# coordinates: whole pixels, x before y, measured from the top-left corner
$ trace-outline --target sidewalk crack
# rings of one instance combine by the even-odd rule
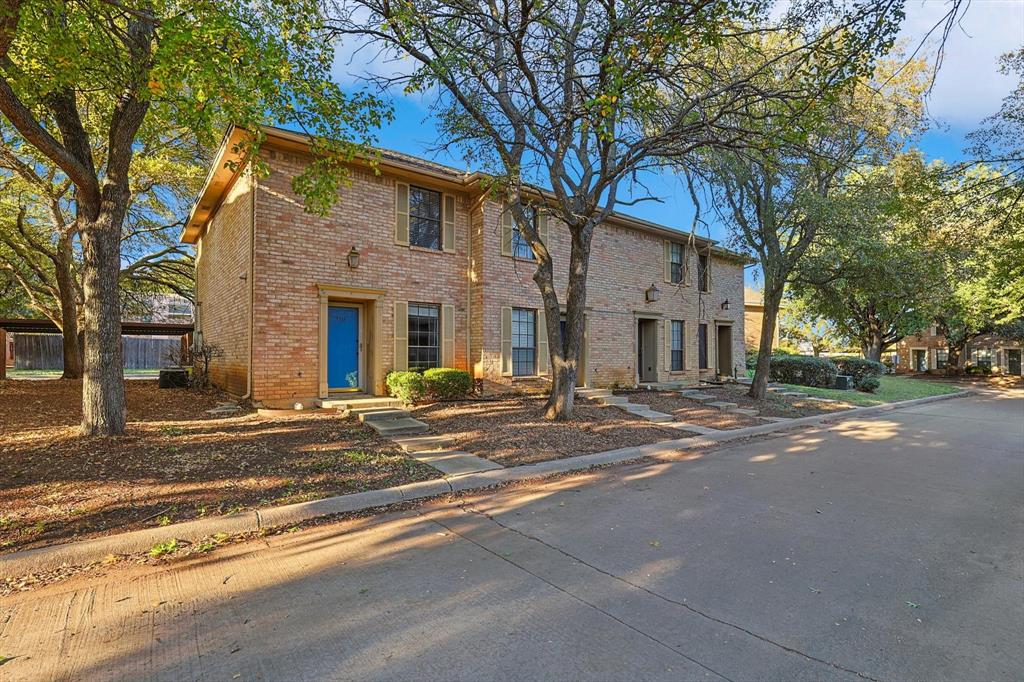
[[[861,678],[873,682],[882,682],[867,674],[844,666],[838,663],[820,658],[790,646],[780,643],[737,624],[719,618],[694,607],[687,603],[675,600],[592,564],[568,552],[537,537],[502,523],[488,513],[460,503],[460,507],[464,512],[482,516],[502,528],[557,552],[568,558],[604,575],[665,602],[685,609],[700,617],[736,630],[772,646],[814,662],[823,664],[844,672],[856,675]]]

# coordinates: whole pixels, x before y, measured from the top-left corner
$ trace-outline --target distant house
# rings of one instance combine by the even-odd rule
[[[744,330],[746,347],[755,349],[759,348],[764,308],[763,293],[749,287],[744,287]],[[779,325],[776,324],[773,337],[773,348],[777,348],[779,344]]]
[[[948,346],[945,338],[939,331],[936,325],[932,325],[914,335],[906,337],[898,342],[892,356],[897,372],[926,372],[932,370],[940,371],[945,370],[948,360]],[[962,352],[962,357],[965,364],[976,367],[986,367],[996,372],[1018,376],[1022,376],[1022,348],[1020,342],[1003,338],[996,334],[989,333],[977,336],[966,344]]]

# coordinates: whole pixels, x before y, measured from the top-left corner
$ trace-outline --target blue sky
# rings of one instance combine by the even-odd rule
[[[1024,46],[1024,0],[974,0],[948,39],[944,60],[928,99],[930,127],[918,144],[928,158],[955,161],[961,158],[965,135],[977,127],[983,118],[997,111],[1001,101],[1014,87],[1013,79],[998,74],[997,63],[999,55]],[[465,166],[459,157],[429,154],[437,138],[437,132],[424,99],[405,97],[396,92],[393,96],[395,122],[378,132],[379,145],[458,167]],[[625,212],[678,229],[689,230],[695,211],[682,181],[669,174],[644,178],[647,189],[660,200],[630,206]],[[901,37],[909,45],[916,46],[947,10],[946,0],[909,0]],[[403,65],[371,59],[371,50],[353,52],[343,47],[339,52],[335,74],[341,83],[358,86],[361,74],[401,71]],[[728,236],[723,226],[712,224],[709,231],[712,238],[725,241]],[[749,272],[748,283],[754,284],[755,273]]]

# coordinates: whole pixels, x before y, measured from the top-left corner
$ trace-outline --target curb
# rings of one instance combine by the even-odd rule
[[[15,552],[0,557],[0,579],[53,570],[68,565],[80,565],[100,561],[112,554],[130,554],[149,550],[154,544],[174,538],[193,542],[219,533],[237,534],[297,523],[319,517],[354,512],[502,484],[585,470],[594,467],[668,454],[682,448],[700,448],[799,426],[836,423],[850,417],[884,412],[966,396],[971,391],[964,391],[875,406],[855,408],[836,413],[799,418],[750,427],[571,457],[506,468],[459,475],[406,484],[389,488],[349,494],[288,505],[128,532],[115,535]]]

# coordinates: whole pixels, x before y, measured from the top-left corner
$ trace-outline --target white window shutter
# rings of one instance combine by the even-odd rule
[[[664,274],[664,280],[667,284],[672,282],[671,255],[671,242],[668,240],[664,240],[664,254],[663,258]]]
[[[408,311],[407,302],[403,301],[394,301],[394,371],[404,371],[408,369]]]
[[[442,250],[446,252],[451,252],[455,251],[455,225],[456,203],[455,197],[446,193],[443,197],[443,208]]]
[[[501,307],[501,372],[502,376],[510,376],[513,374],[512,363],[512,311],[511,307]]]
[[[504,205],[500,223],[501,229],[500,233],[501,241],[501,255],[512,256],[512,240],[513,218],[511,209]]]
[[[396,183],[396,219],[394,239],[396,244],[407,246],[409,245],[409,185],[404,183]]]
[[[453,368],[455,363],[454,356],[454,328],[455,324],[454,319],[454,306],[446,304],[442,305],[441,328],[441,367]]]
[[[537,371],[539,375],[545,375],[549,374],[550,359],[548,339],[546,324],[546,315],[544,309],[538,309],[536,315],[536,337],[537,359]]]

